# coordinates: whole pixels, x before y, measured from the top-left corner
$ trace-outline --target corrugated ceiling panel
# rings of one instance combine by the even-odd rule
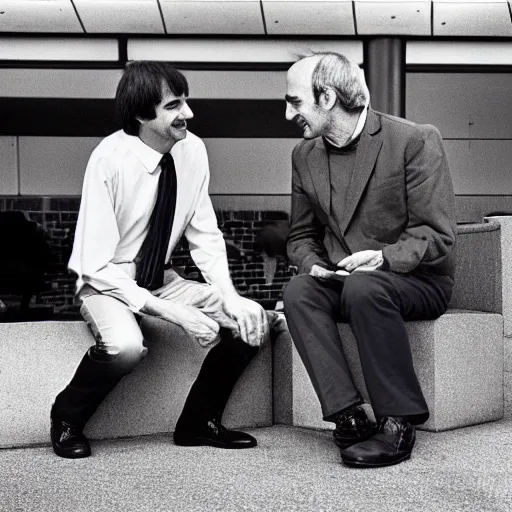
[[[164,27],[157,0],[73,0],[86,32],[90,33],[164,33]]]
[[[264,28],[260,4],[259,0],[225,0],[221,1],[213,0],[159,0],[168,34],[264,34]]]
[[[322,0],[318,1],[306,0],[263,0],[262,3],[268,35],[288,34],[297,35],[355,35],[355,29],[353,15],[352,0]]]
[[[431,2],[422,0],[399,1],[355,0],[355,8],[357,33],[361,35],[431,35]]]
[[[462,2],[458,1],[444,1],[434,0],[434,7],[433,28],[435,36],[512,36],[512,26],[508,2],[504,0],[500,1],[466,1]]]
[[[82,33],[83,30],[79,22],[70,0],[2,0],[0,3],[0,32],[25,32],[60,33],[75,32]]]

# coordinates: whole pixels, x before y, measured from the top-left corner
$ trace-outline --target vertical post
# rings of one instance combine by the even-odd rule
[[[405,117],[405,40],[395,37],[381,37],[368,40],[365,46],[364,64],[366,78],[370,92],[371,104],[373,109],[392,115],[401,117]]]

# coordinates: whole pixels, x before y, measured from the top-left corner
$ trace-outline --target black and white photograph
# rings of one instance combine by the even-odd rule
[[[0,512],[512,512],[512,0],[0,0]]]

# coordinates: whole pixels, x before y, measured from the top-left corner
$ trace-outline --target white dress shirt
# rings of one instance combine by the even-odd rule
[[[359,136],[362,132],[363,131],[367,116],[368,112],[368,104],[367,102],[361,113],[356,124],[355,128],[353,133],[345,145],[348,145]]]
[[[151,292],[138,286],[135,281],[135,259],[147,233],[149,220],[156,200],[158,182],[161,169],[159,164],[162,155],[145,144],[137,137],[118,131],[104,139],[91,154],[84,177],[81,203],[69,268],[78,274],[77,287],[78,293],[86,283],[101,293],[115,297],[128,305],[133,312],[138,312],[151,296]],[[192,258],[207,282],[217,284],[230,282],[225,243],[217,222],[208,192],[209,178],[209,167],[206,149],[203,142],[196,136],[188,131],[186,138],[176,143],[170,151],[175,163],[177,178],[177,195],[176,210],[166,259],[167,263],[183,233],[188,240]]]

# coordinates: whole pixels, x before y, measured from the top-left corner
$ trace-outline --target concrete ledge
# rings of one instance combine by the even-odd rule
[[[454,279],[455,283],[449,307],[453,309],[472,310],[493,313],[503,314],[502,303],[502,271],[501,238],[502,232],[498,223],[491,223],[457,225],[454,253],[456,263]]]
[[[512,267],[511,263],[512,259],[512,215],[500,216],[486,217],[485,221],[491,223],[499,223],[501,230],[501,253],[502,265],[501,274],[502,284],[501,288],[502,292],[502,308],[504,319],[504,332],[506,337],[512,337]],[[484,260],[490,254],[486,252]]]
[[[49,411],[56,394],[68,383],[87,348],[92,345],[93,339],[84,322],[0,323],[0,337],[2,341],[2,363],[0,367],[0,447],[9,447],[49,442]],[[148,355],[132,373],[123,379],[102,404],[87,426],[86,433],[93,439],[140,435],[164,432],[172,432],[190,388],[208,351],[191,338],[180,328],[162,320],[151,319],[142,325],[149,350]],[[231,427],[272,426],[272,396],[271,353],[270,346],[264,346],[237,384],[225,411],[224,422]]]
[[[435,321],[408,322],[407,327],[411,342],[415,367],[431,413],[429,420],[422,426],[425,430],[440,431],[501,419],[504,412],[503,387],[503,319],[502,315],[467,311],[451,310]],[[287,331],[283,329],[274,346],[274,380],[276,388],[281,390],[278,394],[274,391],[274,414],[276,422],[298,426],[329,430],[333,425],[322,420],[321,408],[307,373]],[[348,324],[339,324],[345,351],[357,385],[363,394],[367,396],[355,339]]]

